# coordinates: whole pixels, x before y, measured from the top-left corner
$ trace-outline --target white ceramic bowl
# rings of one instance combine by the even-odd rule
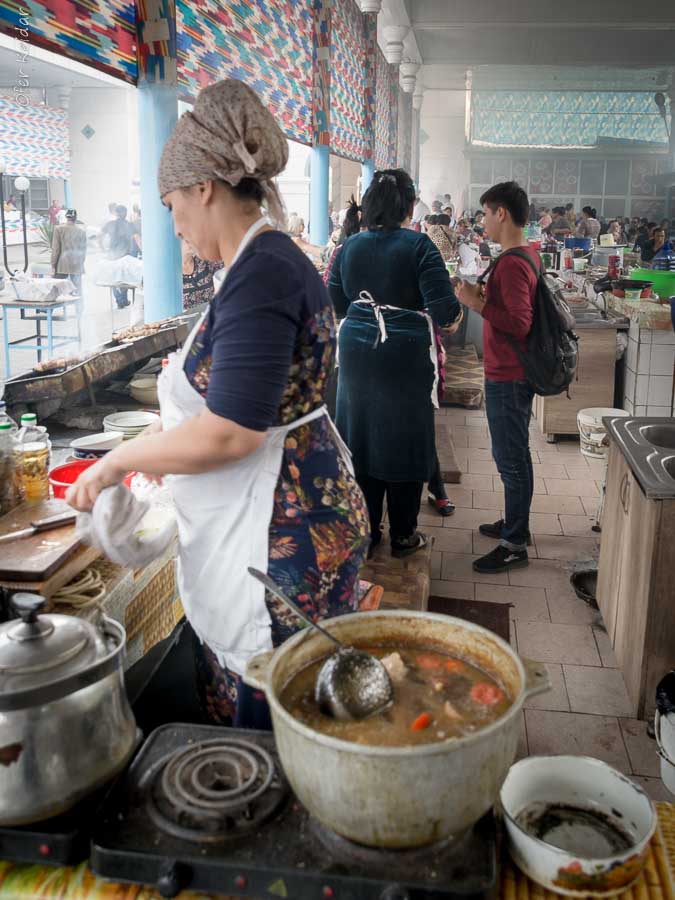
[[[657,820],[653,804],[641,788],[619,772],[600,760],[575,756],[528,757],[512,766],[502,787],[500,797],[511,856],[522,871],[533,880],[548,889],[564,895],[576,897],[607,897],[625,890],[639,875],[642,870]],[[516,821],[523,812],[532,808],[534,804],[562,804],[600,814],[623,830],[633,843],[627,849],[596,856],[585,856],[564,850],[536,836]],[[587,825],[575,833],[576,842],[590,846],[596,832]]]
[[[70,445],[73,451],[95,452],[104,452],[115,448],[123,439],[123,435],[110,432],[102,432],[96,434],[74,439]]]

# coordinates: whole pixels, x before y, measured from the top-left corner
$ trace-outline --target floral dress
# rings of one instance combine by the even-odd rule
[[[364,499],[338,448],[330,420],[324,415],[290,432],[286,438],[269,531],[269,574],[314,620],[356,611],[359,574],[369,543],[369,521]],[[326,306],[303,322],[298,331],[287,383],[278,412],[277,425],[286,425],[323,405],[325,388],[333,365],[337,329],[333,310],[326,297]],[[239,675],[219,665],[214,653],[205,645],[198,645],[196,655],[198,689],[204,711],[211,722],[245,727],[270,728],[269,712],[263,695],[245,685]],[[203,322],[186,359],[185,372],[194,389],[205,396],[209,382],[211,364],[208,317]],[[271,619],[273,646],[277,646],[303,626],[296,616],[268,593],[265,598]]]

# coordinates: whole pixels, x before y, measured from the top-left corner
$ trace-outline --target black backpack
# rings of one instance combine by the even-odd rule
[[[527,251],[515,248],[503,252],[491,265],[482,277],[481,282],[491,273],[502,258],[509,255],[521,257],[532,267],[537,278],[537,282],[533,304],[533,319],[531,328],[526,340],[526,350],[522,351],[517,340],[508,335],[524,368],[527,381],[536,394],[543,396],[553,396],[566,392],[569,398],[569,386],[575,378],[578,360],[578,337],[574,331],[575,320],[568,306],[559,294],[552,292],[545,278],[545,269],[537,267],[532,257]]]

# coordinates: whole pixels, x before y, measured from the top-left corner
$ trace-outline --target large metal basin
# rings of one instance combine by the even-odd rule
[[[663,460],[663,467],[667,474],[675,481],[675,457],[669,457]]]
[[[675,424],[671,425],[666,425],[660,424],[658,425],[645,425],[639,428],[639,432],[643,438],[654,446],[665,449],[675,449]]]
[[[505,776],[515,758],[520,728],[520,711],[527,697],[551,688],[544,665],[521,660],[510,645],[493,633],[472,623],[444,615],[406,611],[381,611],[339,616],[321,624],[348,645],[427,646],[468,659],[496,677],[513,698],[513,704],[500,719],[465,737],[412,746],[370,746],[341,740],[314,730],[295,719],[279,702],[279,693],[295,674],[312,662],[327,656],[334,648],[327,638],[315,632],[299,632],[275,650],[252,657],[243,680],[265,692],[271,709],[275,738],[283,768],[298,798],[318,821],[342,836],[363,845],[396,848],[423,846],[464,832],[495,804]]]

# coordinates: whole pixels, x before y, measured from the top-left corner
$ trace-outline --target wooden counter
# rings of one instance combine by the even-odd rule
[[[570,399],[565,393],[551,397],[535,396],[534,415],[542,432],[552,441],[558,435],[578,435],[577,414],[581,409],[593,407],[614,407],[616,355],[616,329],[612,327],[607,328],[579,329],[579,358],[576,379],[570,387]]]
[[[636,715],[641,719],[652,718],[655,705],[655,690],[658,683],[675,663],[675,584],[673,558],[675,543],[675,499],[648,499],[616,443],[610,446],[597,591],[598,604]]]

